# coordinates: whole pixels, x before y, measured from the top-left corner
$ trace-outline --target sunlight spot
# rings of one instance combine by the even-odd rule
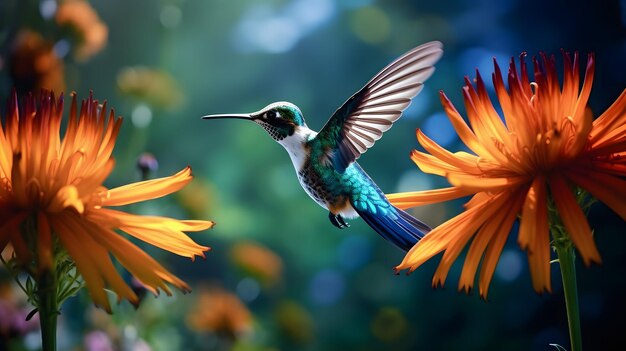
[[[283,53],[292,49],[303,38],[332,18],[336,12],[335,3],[330,0],[295,0],[285,5],[277,8],[265,5],[260,5],[249,8],[237,25],[233,34],[233,43],[240,52],[254,52]]]
[[[284,15],[287,17],[296,19],[300,27],[306,32],[319,26],[331,18],[335,12],[334,3],[330,0],[294,0],[285,8]]]
[[[54,44],[53,50],[55,54],[58,58],[63,58],[69,53],[71,49],[70,44],[67,39],[61,39]]]
[[[238,282],[236,288],[236,292],[239,297],[245,302],[250,302],[255,300],[259,296],[260,292],[260,286],[258,282],[254,279],[250,277],[246,277]]]
[[[309,289],[309,295],[313,303],[320,305],[333,305],[343,296],[345,289],[345,279],[339,272],[332,270],[324,270],[317,273],[310,282]]]
[[[293,48],[299,39],[301,34],[297,23],[290,19],[285,17],[273,16],[266,16],[266,18],[248,19],[241,22],[236,31],[236,43],[239,50],[244,52],[257,51],[262,51],[272,53],[281,53],[286,52]]]
[[[143,104],[138,104],[133,110],[131,114],[131,120],[134,126],[138,128],[144,128],[150,125],[153,116],[152,111],[147,105]]]
[[[480,71],[484,81],[489,77],[488,74],[494,70],[493,58],[495,58],[500,65],[505,65],[510,60],[510,56],[502,52],[490,50],[484,47],[470,47],[462,52],[459,56],[459,63],[458,65],[460,74],[464,76],[474,76],[477,68]],[[493,84],[485,84],[486,89],[492,93],[494,90]],[[504,78],[506,81],[506,76]]]
[[[502,280],[509,282],[514,280],[518,278],[521,273],[522,269],[522,259],[520,253],[516,251],[510,250],[505,250],[502,254],[498,263],[495,274]]]
[[[449,146],[455,141],[459,139],[453,127],[446,114],[442,112],[438,112],[428,117],[423,124],[422,127],[423,132],[430,138],[442,146]]]
[[[57,10],[57,4],[55,0],[44,0],[40,2],[39,6],[39,10],[41,15],[43,19],[51,19],[55,14]]]

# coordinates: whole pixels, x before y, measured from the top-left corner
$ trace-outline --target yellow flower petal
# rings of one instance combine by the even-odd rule
[[[189,166],[172,176],[139,182],[130,184],[107,191],[102,197],[102,206],[119,206],[157,198],[170,194],[179,190],[192,180],[191,171],[191,167]]]
[[[189,238],[183,231],[198,231],[207,229],[213,227],[213,222],[207,221],[180,221],[169,218],[150,216],[138,216],[119,211],[107,209],[102,209],[89,216],[93,221],[103,226],[112,225],[141,240],[171,252],[182,256],[189,257],[193,259],[196,255],[204,257],[204,252],[210,249],[208,247],[199,245]]]
[[[84,213],[84,205],[79,196],[78,189],[72,185],[68,185],[61,188],[48,206],[47,211],[51,213],[55,213],[60,212],[68,208],[73,208],[79,213]]]
[[[160,289],[166,292],[167,296],[172,294],[165,282],[172,284],[184,292],[190,291],[189,286],[181,280],[173,275],[164,268],[155,260],[131,242],[112,231],[108,230],[101,230],[102,235],[94,238],[99,244],[111,251],[118,261],[132,274],[155,293]]]
[[[109,256],[108,250],[103,246],[97,243],[97,238],[108,234],[105,231],[89,222],[80,220],[71,216],[65,216],[62,221],[69,224],[71,228],[79,230],[86,235],[81,236],[80,239],[86,250],[90,252],[93,256],[93,261],[101,274],[118,296],[118,302],[124,297],[134,304],[138,304],[138,298],[131,288],[127,285],[117,272]]]

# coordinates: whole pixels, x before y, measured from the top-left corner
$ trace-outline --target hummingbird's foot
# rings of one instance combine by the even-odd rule
[[[346,222],[345,221],[342,216],[338,214],[336,215],[331,212],[329,212],[329,219],[332,224],[338,228],[341,229],[348,227],[350,227],[350,225]]]

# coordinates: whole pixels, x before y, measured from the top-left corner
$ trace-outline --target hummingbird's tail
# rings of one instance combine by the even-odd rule
[[[387,211],[373,213],[368,210],[360,210],[355,207],[355,209],[360,216],[372,228],[385,239],[390,241],[398,247],[406,251],[412,248],[421,238],[428,233],[431,229],[428,225],[415,218],[403,210],[391,206],[391,208]]]

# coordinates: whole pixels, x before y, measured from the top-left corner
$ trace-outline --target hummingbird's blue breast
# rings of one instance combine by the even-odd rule
[[[385,214],[393,208],[378,187],[355,161],[342,172],[337,171],[330,162],[324,162],[324,156],[312,150],[310,156],[298,172],[298,178],[305,191],[321,206],[336,214],[340,213],[352,217],[357,215],[354,209],[376,213]]]

